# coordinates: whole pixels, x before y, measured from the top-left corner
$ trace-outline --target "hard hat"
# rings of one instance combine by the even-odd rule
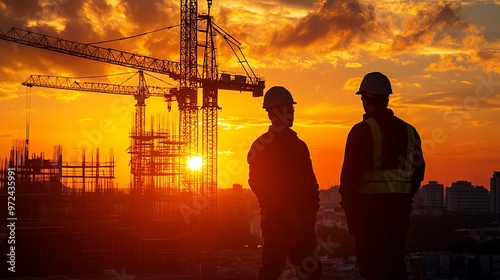
[[[268,90],[264,96],[263,101],[263,108],[268,108],[282,105],[291,104],[296,104],[296,103],[293,99],[291,94],[287,89],[282,86],[273,86]]]
[[[372,72],[365,75],[360,85],[359,90],[356,94],[370,93],[374,95],[389,95],[393,93],[392,91],[391,84],[388,78],[383,74],[379,72]]]

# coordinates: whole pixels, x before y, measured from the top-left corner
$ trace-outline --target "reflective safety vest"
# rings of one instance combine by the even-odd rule
[[[375,118],[372,117],[366,120],[366,121],[370,127],[373,137],[374,146],[373,147],[374,154],[373,161],[373,170],[365,171],[362,176],[361,183],[358,193],[368,194],[383,193],[410,193],[411,189],[411,182],[413,171],[413,156],[415,144],[415,131],[413,127],[406,123],[408,142],[406,158],[406,163],[404,169],[381,169],[381,158],[383,134],[378,123]]]

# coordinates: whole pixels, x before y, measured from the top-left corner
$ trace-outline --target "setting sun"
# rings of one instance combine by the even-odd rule
[[[196,171],[201,169],[203,162],[202,157],[200,156],[192,156],[188,158],[187,163],[187,167],[191,170]]]

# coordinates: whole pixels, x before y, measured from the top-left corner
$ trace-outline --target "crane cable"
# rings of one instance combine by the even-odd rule
[[[72,79],[80,79],[97,78],[104,78],[121,75],[128,74],[134,74],[138,72],[133,71],[135,72],[127,71],[129,72],[115,73],[117,74],[100,75],[89,76],[71,77],[65,77],[63,78]]]
[[[152,75],[145,72],[143,73],[148,76],[164,83],[170,86],[175,87],[175,85],[160,78]]]
[[[87,44],[93,45],[106,43],[124,40],[133,38],[150,34],[154,33],[159,31],[166,30],[170,29],[174,27],[180,26],[180,24],[175,24],[177,25],[170,26],[147,32],[126,37],[108,40],[89,43]]]
[[[31,101],[32,95],[31,88],[26,88],[26,131],[25,139],[26,147],[26,153],[28,152],[29,140],[30,119],[31,111]]]
[[[129,80],[136,75],[138,75],[136,74],[140,72],[136,72],[131,76],[129,77],[119,85],[122,85],[128,81]]]
[[[135,71],[129,71],[127,72],[123,72],[114,74],[102,75],[85,76],[71,77],[66,76],[62,78],[71,79],[75,79],[73,80],[82,79],[103,78],[105,78],[128,74],[134,74],[121,83],[122,85],[133,77],[139,72]],[[158,77],[152,75],[145,72],[144,74],[168,85],[173,87],[175,86],[171,83],[166,81]]]

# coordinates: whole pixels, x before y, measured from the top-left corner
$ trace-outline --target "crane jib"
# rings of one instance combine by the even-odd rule
[[[180,63],[172,61],[145,56],[115,49],[107,48],[76,42],[12,27],[9,31],[5,33],[0,29],[0,39],[21,44],[74,56],[138,69],[167,75],[176,80],[180,79]],[[216,78],[220,89],[254,92],[254,96],[263,96],[259,93],[264,90],[264,80],[256,77],[238,75],[234,74],[222,73]],[[203,81],[199,76],[194,79],[198,82]],[[241,82],[242,76],[245,81]]]

